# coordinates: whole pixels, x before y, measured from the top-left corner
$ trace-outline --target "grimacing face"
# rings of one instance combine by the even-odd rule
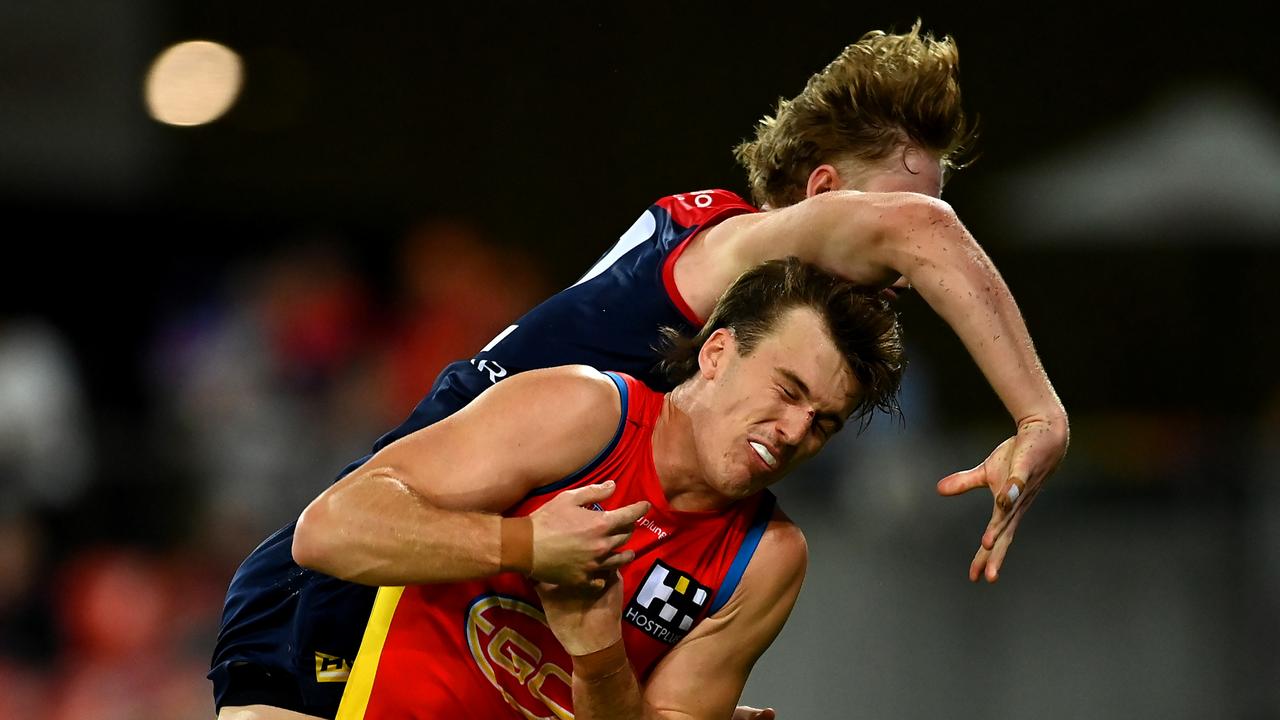
[[[705,415],[696,426],[696,445],[708,483],[721,495],[735,499],[748,496],[777,481],[798,464],[818,452],[832,435],[839,431],[856,403],[857,382],[815,310],[796,307],[782,316],[772,332],[760,340],[750,355],[740,355],[732,332],[724,329],[717,345],[714,334],[705,347],[701,370],[708,379]]]

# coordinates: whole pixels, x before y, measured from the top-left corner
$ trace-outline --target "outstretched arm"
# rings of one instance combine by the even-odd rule
[[[442,582],[488,576],[505,569],[519,569],[538,579],[579,584],[630,560],[631,551],[615,554],[649,506],[643,502],[601,513],[580,507],[610,496],[614,488],[608,482],[564,492],[526,519],[505,519],[496,514],[520,501],[530,490],[569,475],[591,460],[610,440],[618,425],[621,402],[612,381],[590,368],[568,367],[522,373],[492,387],[458,413],[389,445],[354,472],[328,488],[302,512],[294,537],[293,552],[298,564],[348,580],[373,585],[397,585]],[[504,544],[523,543],[533,552],[511,567],[504,567]],[[522,529],[503,523],[529,523]]]
[[[939,483],[939,492],[950,495],[986,485],[993,494],[993,514],[970,569],[970,578],[995,581],[1022,514],[1066,453],[1069,435],[1066,413],[1042,367],[1017,305],[991,260],[945,202],[916,193],[864,193],[853,191],[830,191],[783,209],[731,218],[705,232],[692,243],[676,264],[676,285],[695,311],[705,313],[737,275],[764,260],[795,255],[859,284],[883,288],[903,276],[957,334],[1013,418],[1016,429],[1008,447],[974,470],[949,476]],[[1002,458],[1008,464],[996,470]]]

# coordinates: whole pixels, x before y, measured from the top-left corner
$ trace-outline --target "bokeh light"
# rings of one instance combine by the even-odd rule
[[[145,99],[150,116],[163,123],[180,126],[194,126],[212,122],[224,114],[235,102],[243,83],[243,65],[239,56],[226,46],[211,41],[188,41],[173,45],[160,53],[149,69],[145,83]]]

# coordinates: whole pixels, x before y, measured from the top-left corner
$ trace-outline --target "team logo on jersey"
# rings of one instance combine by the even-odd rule
[[[347,682],[352,668],[351,662],[344,658],[319,652],[315,652],[316,681],[321,683],[328,682]]]
[[[476,598],[468,609],[465,629],[467,642],[474,660],[480,670],[511,707],[527,720],[572,720],[572,660],[553,635],[541,609],[522,599],[503,595],[487,594]]]
[[[680,641],[690,630],[697,616],[706,606],[710,598],[710,588],[700,583],[689,574],[668,565],[656,559],[641,585],[624,610],[624,619],[659,641],[672,645]]]

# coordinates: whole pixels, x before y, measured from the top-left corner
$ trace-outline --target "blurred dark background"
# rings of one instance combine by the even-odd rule
[[[1072,454],[1028,517],[998,586],[970,587],[963,577],[989,512],[986,498],[936,499],[931,483],[984,457],[1013,426],[953,335],[916,297],[901,302],[911,355],[904,428],[880,422],[861,438],[847,437],[779,492],[811,539],[808,585],[786,631],[755,672],[743,701],[776,706],[783,717],[1280,718],[1280,383],[1275,379],[1280,261],[1280,73],[1272,12],[1256,4],[973,5],[518,3],[440,7],[402,4],[100,2],[0,3],[0,232],[7,252],[0,292],[0,685],[0,717],[212,717],[205,669],[225,585],[239,560],[409,410],[445,362],[471,354],[523,310],[578,277],[654,198],[712,186],[747,192],[730,151],[764,114],[868,29],[906,29],[914,19],[959,41],[967,107],[980,118],[978,158],[943,194],[1001,267],[1073,420]],[[243,87],[225,115],[206,125],[176,128],[149,117],[143,78],[162,49],[193,38],[225,43],[243,60]]]

